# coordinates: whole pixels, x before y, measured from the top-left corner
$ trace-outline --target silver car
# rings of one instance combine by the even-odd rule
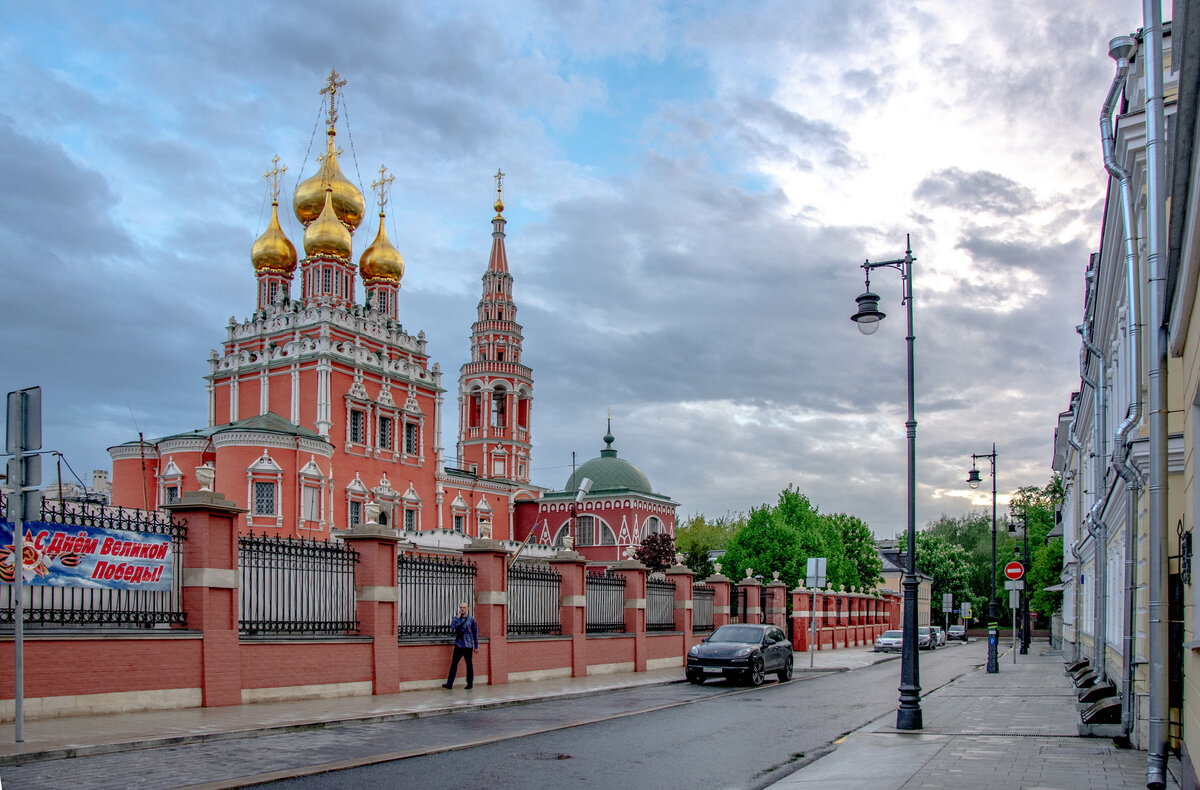
[[[947,641],[947,636],[945,631],[941,627],[935,626],[930,626],[931,630],[936,637],[936,646],[940,647],[946,645]]]
[[[889,630],[884,632],[874,641],[874,652],[902,652],[903,632],[899,630]]]

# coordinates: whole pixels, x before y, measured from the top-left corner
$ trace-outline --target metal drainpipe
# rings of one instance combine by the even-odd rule
[[[1149,595],[1149,734],[1147,766],[1147,786],[1153,788],[1165,788],[1169,731],[1167,577],[1167,457],[1168,419],[1166,306],[1164,302],[1167,249],[1165,199],[1165,122],[1164,117],[1161,1],[1143,0],[1143,56],[1145,80],[1148,261],[1150,273],[1148,326],[1153,342],[1148,371],[1150,444],[1149,505],[1149,554],[1150,572]]]
[[[1093,388],[1094,418],[1093,443],[1095,458],[1095,498],[1088,515],[1088,521],[1093,525],[1090,529],[1095,540],[1094,555],[1095,592],[1093,597],[1094,611],[1094,654],[1093,665],[1101,678],[1106,677],[1107,603],[1107,546],[1108,534],[1107,525],[1101,517],[1107,500],[1107,488],[1106,481],[1108,464],[1106,442],[1107,426],[1106,369],[1105,360],[1099,349],[1091,342],[1090,326],[1085,323],[1078,327],[1085,349],[1097,358],[1098,372],[1096,382],[1083,378]]]
[[[1133,612],[1136,601],[1136,558],[1137,496],[1144,481],[1139,472],[1128,464],[1128,434],[1141,418],[1141,403],[1140,292],[1134,231],[1133,200],[1130,175],[1116,160],[1114,131],[1112,117],[1118,99],[1126,83],[1130,61],[1137,46],[1136,40],[1129,36],[1119,36],[1110,41],[1109,54],[1116,62],[1116,72],[1101,112],[1100,120],[1104,165],[1109,174],[1118,180],[1125,248],[1127,313],[1127,334],[1130,405],[1126,416],[1116,432],[1113,441],[1113,464],[1116,471],[1126,483],[1128,507],[1124,540],[1125,589],[1122,648],[1124,668],[1122,680],[1122,725],[1127,735],[1133,730],[1134,708],[1132,701],[1135,653]]]
[[[1073,661],[1078,662],[1081,657],[1081,645],[1080,638],[1081,558],[1078,550],[1084,539],[1080,535],[1075,542],[1069,547],[1075,562],[1073,605],[1073,628],[1074,632],[1073,647]],[[1078,416],[1078,403],[1077,409],[1068,432],[1068,442],[1075,451],[1076,459],[1075,488],[1076,500],[1074,513],[1077,517],[1082,511],[1082,494],[1083,478],[1082,447],[1075,435],[1075,429]],[[1081,529],[1083,525],[1082,518],[1080,524]]]

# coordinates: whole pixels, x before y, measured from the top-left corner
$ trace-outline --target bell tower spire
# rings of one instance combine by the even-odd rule
[[[532,372],[522,362],[522,328],[516,321],[516,307],[512,297],[513,278],[509,271],[506,252],[502,195],[503,172],[498,169],[494,177],[496,184],[491,252],[482,280],[482,293],[471,335],[471,361],[461,367],[459,386],[460,425],[458,443],[459,466],[482,477],[529,483],[531,438]]]

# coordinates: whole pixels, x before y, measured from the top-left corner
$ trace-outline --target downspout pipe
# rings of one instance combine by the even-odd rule
[[[1106,676],[1107,602],[1107,546],[1108,534],[1107,525],[1102,518],[1107,497],[1101,495],[1106,489],[1107,466],[1106,425],[1107,404],[1105,359],[1100,350],[1092,343],[1090,325],[1086,322],[1077,328],[1082,338],[1084,349],[1097,359],[1098,373],[1096,381],[1083,377],[1083,381],[1093,388],[1094,424],[1092,434],[1093,441],[1095,486],[1094,502],[1087,516],[1090,531],[1095,539],[1095,546],[1093,551],[1095,583],[1093,602],[1094,609],[1093,664],[1101,678]],[[1086,354],[1083,361],[1086,367]]]
[[[1079,549],[1084,539],[1080,534],[1076,540],[1069,548],[1075,563],[1073,605],[1073,661],[1078,662],[1081,657],[1081,645],[1080,634],[1081,630],[1080,609],[1080,602],[1082,589],[1081,580],[1081,560]],[[1068,433],[1068,442],[1075,452],[1076,462],[1075,484],[1076,500],[1074,512],[1077,516],[1081,512],[1083,476],[1082,447],[1075,435],[1076,424],[1078,417],[1078,403]]]
[[[1148,327],[1153,343],[1148,369],[1150,446],[1149,501],[1149,730],[1147,768],[1147,787],[1165,788],[1169,733],[1168,659],[1167,564],[1168,549],[1167,508],[1167,459],[1168,419],[1166,306],[1164,302],[1167,261],[1165,151],[1166,142],[1163,81],[1161,0],[1143,0],[1143,42],[1142,53],[1145,78],[1148,264],[1150,270]]]
[[[1110,41],[1109,54],[1116,62],[1116,72],[1101,111],[1100,122],[1104,165],[1108,173],[1118,181],[1124,240],[1127,308],[1127,337],[1130,404],[1125,418],[1114,434],[1112,460],[1115,471],[1126,483],[1128,509],[1124,536],[1125,596],[1122,630],[1122,652],[1124,667],[1122,682],[1122,725],[1127,735],[1132,731],[1134,720],[1132,697],[1135,653],[1133,612],[1136,601],[1136,558],[1137,496],[1144,482],[1140,473],[1128,463],[1128,435],[1141,418],[1141,308],[1133,211],[1134,207],[1130,174],[1116,160],[1113,116],[1117,101],[1126,84],[1130,62],[1138,44],[1132,36],[1119,36]]]

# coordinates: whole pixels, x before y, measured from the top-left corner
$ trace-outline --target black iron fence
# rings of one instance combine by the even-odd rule
[[[560,603],[561,575],[547,566],[535,566],[518,563],[509,568],[507,574],[508,585],[507,598],[507,634],[512,635],[535,634],[561,634]]]
[[[320,634],[337,635],[358,632],[359,624],[356,617],[355,566],[360,559],[356,551],[341,543],[261,535],[238,537],[240,581],[239,630],[244,635],[262,634],[303,636]]]
[[[397,566],[398,606],[398,638],[437,638],[454,636],[449,624],[457,613],[460,602],[466,602],[473,611],[475,583],[477,566],[464,558],[440,556],[399,556]]]
[[[730,604],[731,623],[748,623],[747,611],[748,607],[748,589],[744,587],[731,587]]]
[[[44,499],[36,518],[26,518],[26,530],[31,531],[31,521],[62,527],[92,527],[124,532],[136,532],[170,536],[171,586],[169,590],[107,589],[88,587],[73,587],[22,585],[24,622],[27,627],[46,628],[74,627],[135,628],[167,627],[185,624],[180,581],[182,543],[187,533],[185,522],[165,512],[118,508],[96,503],[64,502]],[[14,584],[0,584],[0,627],[13,627],[15,618]],[[14,556],[8,566],[15,571],[21,564]],[[0,496],[0,513],[6,512],[4,496]]]
[[[612,575],[605,573],[588,573],[586,577],[586,594],[585,621],[586,633],[625,632],[624,609],[626,579],[622,576]]]
[[[664,579],[648,578],[646,584],[646,631],[669,631],[674,629],[675,582]]]
[[[697,582],[693,587],[693,632],[708,632],[713,630],[715,623],[715,590],[712,586]]]

